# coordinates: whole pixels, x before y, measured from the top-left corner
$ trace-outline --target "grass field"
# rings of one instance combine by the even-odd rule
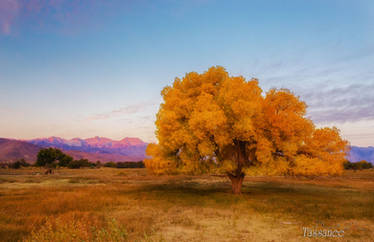
[[[213,176],[156,176],[148,175],[145,169],[115,169],[111,168],[89,169],[59,169],[52,175],[41,175],[42,170],[35,168],[17,170],[0,169],[0,241],[198,241],[314,241],[303,236],[303,227],[312,227],[316,226],[344,230],[344,238],[332,238],[323,240],[356,241],[374,241],[374,170],[351,172],[345,172],[342,177],[313,178],[251,177],[245,179],[242,195],[235,196],[230,193],[231,187],[228,178]]]

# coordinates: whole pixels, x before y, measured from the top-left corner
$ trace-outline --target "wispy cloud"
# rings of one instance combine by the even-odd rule
[[[301,97],[306,101],[309,106],[309,115],[314,121],[319,123],[326,122],[353,122],[363,120],[374,120],[374,84],[353,84],[351,85],[324,90],[321,87],[321,90],[308,90],[301,94]]]
[[[95,0],[91,0],[87,2],[66,0],[0,0],[0,34],[8,35],[13,32],[17,23],[28,23],[35,27],[44,27],[52,25],[56,28],[62,30],[77,28],[84,26],[92,26],[96,24],[93,20],[93,18],[98,16],[104,19],[110,15],[118,13],[118,10],[123,10],[130,6],[132,1],[128,0],[115,0],[111,1]]]
[[[11,27],[19,13],[20,9],[20,5],[18,0],[3,0],[1,1],[0,2],[0,32],[4,34],[10,34],[11,30]]]
[[[128,115],[143,114],[148,111],[152,108],[157,108],[158,104],[157,102],[153,101],[145,101],[147,102],[136,103],[138,104],[133,104],[121,107],[112,111],[93,115],[93,116],[89,117],[90,120],[104,120],[113,118],[118,117],[123,117],[124,115]],[[140,118],[144,117],[144,115],[141,117]]]

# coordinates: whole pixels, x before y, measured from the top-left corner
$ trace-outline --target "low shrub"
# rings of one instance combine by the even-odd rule
[[[31,165],[24,160],[25,159],[21,159],[14,162],[4,163],[1,164],[1,168],[7,168],[16,169],[20,169],[22,167],[28,167]]]
[[[373,168],[373,165],[371,163],[364,160],[363,160],[359,162],[354,162],[346,161],[344,164],[344,168],[347,170],[357,170],[368,169]]]
[[[90,162],[86,159],[82,159],[78,160],[74,160],[68,163],[67,167],[73,169],[78,169],[82,167],[95,167],[95,163],[92,163]]]
[[[143,168],[145,167],[143,161],[139,161],[137,162],[116,162],[118,163],[112,162],[108,162],[104,164],[104,167],[119,168]]]
[[[43,227],[36,231],[33,231],[29,237],[24,240],[26,242],[47,242],[52,241],[56,242],[75,241],[96,241],[100,242],[105,241],[127,241],[127,233],[125,227],[117,222],[115,219],[109,219],[100,225],[86,219],[76,219],[68,221],[65,221],[65,219],[56,219],[48,220]]]

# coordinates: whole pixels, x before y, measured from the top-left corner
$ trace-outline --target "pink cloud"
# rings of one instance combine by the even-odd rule
[[[0,30],[2,33],[7,35],[11,33],[11,27],[13,23],[18,15],[20,10],[20,5],[18,0],[4,0],[0,1]]]
[[[83,26],[85,27],[94,25],[93,18],[101,15],[102,19],[113,14],[117,11],[126,8],[131,5],[131,1],[119,0],[112,1],[98,0],[91,0],[86,3],[83,1],[59,0],[0,0],[0,34],[10,35],[16,28],[16,24],[20,24],[24,23],[31,24],[30,26],[43,27],[51,27],[51,24],[58,22],[59,30],[68,31],[73,31]]]
[[[122,107],[118,109],[113,110],[109,112],[97,114],[93,116],[89,117],[89,120],[103,120],[125,115],[132,115],[140,113],[148,110],[149,108],[158,106],[158,103],[152,100],[144,102],[130,105]]]

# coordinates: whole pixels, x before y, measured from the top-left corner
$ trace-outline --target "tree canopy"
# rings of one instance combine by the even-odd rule
[[[37,156],[36,166],[55,166],[57,161],[59,166],[67,166],[73,159],[71,156],[67,155],[60,150],[55,148],[46,148],[40,150]]]
[[[162,91],[163,102],[160,106],[156,122],[156,135],[158,140],[158,144],[150,144],[147,148],[147,155],[151,157],[145,160],[146,167],[155,174],[170,173],[179,173],[196,174],[212,172],[220,172],[228,175],[231,180],[234,193],[240,193],[242,184],[245,174],[296,175],[323,175],[338,174],[342,172],[347,150],[347,142],[340,137],[339,130],[335,128],[316,128],[312,121],[306,117],[306,104],[302,101],[289,90],[285,89],[272,89],[265,93],[261,89],[257,79],[252,79],[248,81],[242,76],[230,76],[223,67],[212,67],[207,71],[201,74],[194,72],[187,73],[183,79],[176,78],[172,86],[165,87]]]

